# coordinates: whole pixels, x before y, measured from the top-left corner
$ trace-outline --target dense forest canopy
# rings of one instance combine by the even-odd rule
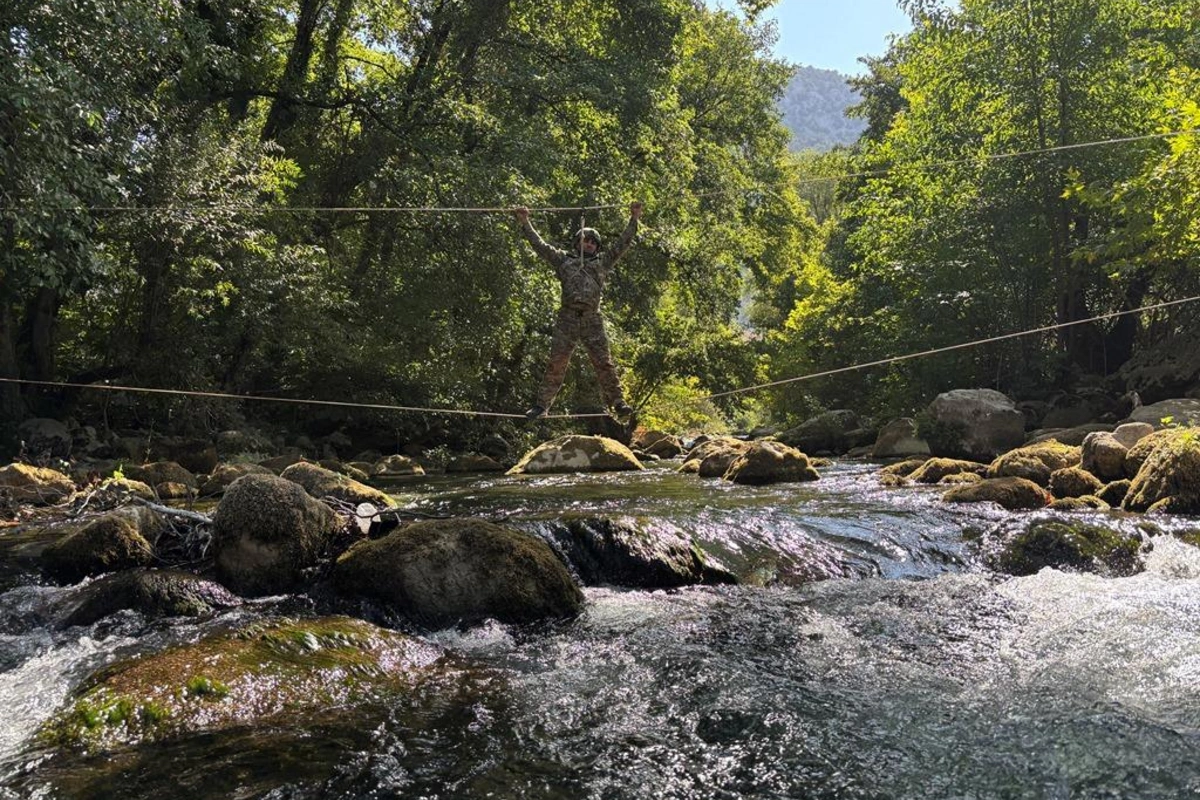
[[[498,2],[491,0],[140,1],[12,0],[0,13],[0,377],[77,382],[109,380],[138,385],[404,405],[518,411],[529,401],[545,358],[558,290],[553,277],[520,241],[510,215],[332,210],[458,207],[605,207],[586,223],[615,234],[631,199],[647,203],[645,231],[607,291],[606,314],[633,399],[658,424],[679,426],[793,420],[818,407],[849,404],[877,414],[912,411],[937,391],[976,384],[1018,390],[1080,374],[1111,374],[1136,352],[1195,320],[1194,308],[1065,329],[1061,334],[696,405],[688,399],[813,370],[1196,294],[1200,163],[1194,134],[1000,159],[994,155],[1195,128],[1200,123],[1197,3],[1166,0],[964,0],[953,9],[915,0],[907,5],[916,26],[856,82],[866,129],[857,145],[824,155],[791,154],[777,104],[792,71],[768,55],[773,31],[755,22],[765,3],[745,1],[738,15],[689,0]],[[264,410],[222,401],[142,397],[104,404],[108,424],[226,426]],[[0,383],[0,418],[8,433],[22,416],[94,412],[92,395]],[[595,383],[579,357],[562,402],[573,409],[599,404]],[[534,215],[546,238],[565,243],[581,215],[563,212]],[[367,412],[313,411],[293,422],[364,425],[376,422]],[[435,437],[440,423],[417,415],[385,421],[409,436]],[[493,422],[458,425],[459,438],[483,434]]]

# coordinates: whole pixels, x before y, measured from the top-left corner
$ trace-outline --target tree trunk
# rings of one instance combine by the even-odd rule
[[[0,456],[5,462],[15,451],[17,425],[26,415],[19,384],[0,382]],[[20,379],[15,344],[15,329],[13,308],[7,299],[0,298],[0,378]]]
[[[324,5],[324,0],[302,0],[294,29],[294,38],[279,86],[279,93],[271,107],[261,135],[263,141],[280,140],[297,121],[296,100],[304,88],[314,48],[314,39],[320,15]]]

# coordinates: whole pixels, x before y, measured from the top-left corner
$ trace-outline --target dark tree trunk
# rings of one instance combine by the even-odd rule
[[[39,290],[26,306],[25,320],[22,325],[19,340],[20,345],[19,350],[24,351],[23,372],[26,377],[35,380],[52,380],[54,376],[54,327],[59,306],[58,291],[44,287]]]
[[[272,104],[261,135],[263,141],[280,140],[297,121],[297,100],[304,88],[314,49],[315,35],[320,15],[325,4],[324,0],[302,0],[296,22],[293,41],[279,86],[279,95]]]

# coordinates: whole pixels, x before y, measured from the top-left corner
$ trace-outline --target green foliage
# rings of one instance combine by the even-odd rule
[[[712,401],[701,399],[706,395],[698,387],[699,381],[693,378],[673,381],[661,387],[654,403],[640,413],[639,422],[649,429],[676,433],[680,435],[692,435],[701,433],[726,434],[731,430],[729,423]]]

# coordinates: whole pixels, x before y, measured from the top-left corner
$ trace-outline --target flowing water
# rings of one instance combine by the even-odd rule
[[[150,621],[126,611],[88,628],[48,629],[58,589],[0,569],[0,797],[244,798],[1200,798],[1200,550],[1164,534],[1153,536],[1145,572],[1123,579],[1048,570],[1020,579],[990,575],[966,540],[1012,517],[987,507],[941,505],[933,489],[881,490],[868,466],[837,464],[817,483],[751,489],[674,473],[669,468],[599,476],[428,478],[391,487],[398,499],[414,511],[492,517],[536,532],[564,512],[654,519],[687,531],[747,584],[654,591],[588,588],[586,613],[572,622],[530,627],[489,625],[424,634],[475,672],[452,692],[434,684],[351,713],[334,709],[305,725],[202,734],[97,758],[54,756],[36,746],[35,730],[88,674],[106,664],[273,613],[279,601],[251,604],[215,619]],[[1158,531],[1199,528],[1195,520],[1159,518]],[[1116,513],[1088,518],[1124,528],[1139,522]]]

